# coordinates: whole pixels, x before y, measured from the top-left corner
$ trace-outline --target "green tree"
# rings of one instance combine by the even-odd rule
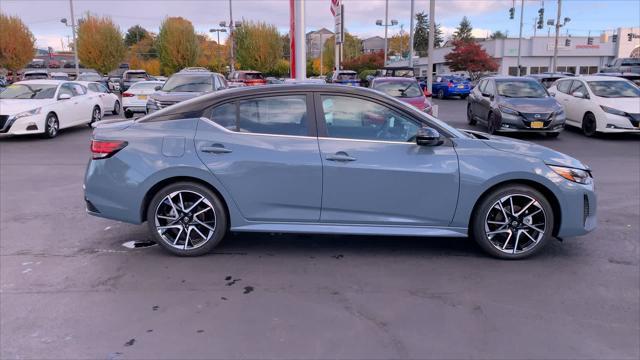
[[[125,45],[129,47],[150,36],[149,32],[140,25],[137,25],[130,27],[125,35],[125,40],[124,38]]]
[[[473,37],[472,32],[473,29],[469,20],[466,16],[464,16],[455,32],[454,32],[453,36],[453,40],[470,41],[473,41]]]
[[[82,64],[94,69],[103,74],[117,68],[118,64],[124,59],[126,50],[124,44],[122,35],[119,28],[113,22],[110,17],[98,17],[87,13],[85,17],[79,21],[77,41],[79,59]]]
[[[256,70],[268,73],[275,69],[278,62],[282,58],[283,48],[283,41],[275,25],[268,24],[263,22],[255,22],[243,20],[241,27],[234,31],[236,51],[236,59],[239,64],[239,68],[246,69]]]
[[[362,43],[359,38],[345,31],[344,37],[343,52],[343,62],[356,57],[362,54]],[[334,62],[335,58],[335,36],[332,36],[325,41],[323,52],[323,66],[325,72],[332,70],[335,66]]]
[[[157,38],[156,46],[160,61],[162,72],[168,74],[178,71],[185,67],[194,66],[197,62],[200,50],[198,39],[191,22],[181,17],[167,17],[161,24],[160,31]]]
[[[417,55],[423,57],[428,55],[428,51],[429,21],[428,16],[425,12],[421,12],[416,14],[416,26],[414,34],[414,50]],[[436,24],[434,28],[434,47],[440,47],[443,42],[443,33],[440,24]]]
[[[5,68],[13,71],[14,75],[19,70],[26,66],[32,59],[34,55],[35,38],[26,25],[18,17],[10,16],[0,13],[0,68]]]
[[[490,39],[503,39],[507,38],[507,35],[501,31],[499,30],[497,30],[490,35]]]

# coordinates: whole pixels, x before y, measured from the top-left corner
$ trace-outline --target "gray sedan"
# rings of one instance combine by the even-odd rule
[[[102,121],[95,128],[91,145],[92,157],[85,174],[85,204],[89,214],[132,223],[147,222],[155,241],[170,252],[179,255],[202,255],[212,250],[229,231],[456,237],[472,236],[487,253],[500,258],[517,259],[535,254],[554,238],[583,235],[596,227],[596,201],[590,169],[580,161],[542,146],[474,132],[461,132],[398,100],[368,89],[330,85],[300,84],[271,87],[248,87],[220,91],[182,102],[136,120]]]

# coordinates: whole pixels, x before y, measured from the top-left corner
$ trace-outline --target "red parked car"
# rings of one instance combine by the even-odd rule
[[[229,80],[232,84],[231,85],[240,83],[246,85],[244,86],[249,86],[266,85],[267,81],[262,73],[258,71],[246,70],[236,71],[232,72],[229,76]]]
[[[396,98],[401,101],[405,102],[431,115],[432,113],[432,105],[426,95],[426,90],[423,92],[418,82],[415,78],[401,77],[378,77],[371,80],[370,87],[371,88]]]

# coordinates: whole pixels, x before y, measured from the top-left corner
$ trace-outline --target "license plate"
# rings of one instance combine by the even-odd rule
[[[530,123],[531,128],[542,128],[544,127],[544,123],[540,121],[534,121]]]
[[[138,95],[137,98],[141,100],[146,100],[147,98],[147,96],[145,95]]]
[[[459,90],[460,89],[463,89],[464,87],[464,85],[458,85]]]

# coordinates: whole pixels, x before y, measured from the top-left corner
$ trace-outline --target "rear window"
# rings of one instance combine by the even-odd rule
[[[124,75],[125,79],[145,79],[147,78],[147,74],[144,72],[129,72]]]
[[[393,97],[406,98],[419,97],[423,95],[423,94],[417,82],[401,81],[384,81],[382,82],[374,82],[373,88],[386,94]]]
[[[357,78],[357,74],[353,73],[338,73],[337,78],[337,80],[356,80]]]
[[[245,73],[245,74],[244,78],[248,80],[259,80],[264,79],[264,77],[262,73]]]
[[[152,82],[139,82],[134,84],[129,88],[134,89],[155,89],[156,86],[160,86],[161,84],[162,83]]]
[[[213,77],[211,74],[195,75],[181,75],[177,74],[169,78],[163,85],[162,90],[168,92],[204,92],[213,90]]]

